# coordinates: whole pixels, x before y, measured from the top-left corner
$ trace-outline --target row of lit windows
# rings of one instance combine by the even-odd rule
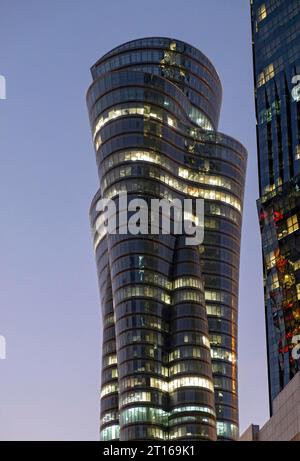
[[[202,173],[197,172],[197,171],[181,167],[179,167],[178,172],[178,176],[179,176],[185,179],[203,184],[204,184],[221,187],[231,190],[232,188],[231,182],[225,178],[221,176],[215,176],[209,175]]]
[[[211,349],[211,355],[212,359],[217,359],[224,360],[228,361],[232,363],[236,363],[236,354],[233,352],[225,349],[213,347]]]
[[[118,303],[124,299],[128,298],[141,297],[147,297],[156,299],[161,301],[167,304],[171,304],[171,298],[169,294],[162,290],[154,287],[149,286],[137,285],[128,286],[120,289],[115,293],[115,302]]]
[[[239,432],[238,427],[237,425],[232,423],[226,422],[217,421],[217,434],[219,437],[230,438],[235,440],[238,438]]]
[[[144,115],[145,110],[144,107],[125,107],[127,108],[113,109],[109,110],[106,114],[101,116],[96,123],[93,133],[93,137],[94,141],[101,128],[110,121],[120,117],[122,116],[131,115]],[[146,115],[156,118],[157,114],[151,113]]]
[[[137,343],[146,342],[157,346],[161,346],[164,344],[162,332],[157,332],[141,329],[135,329],[132,331],[130,330],[126,332],[126,331],[118,335],[117,340],[118,346],[121,348],[131,343]]]
[[[102,441],[115,440],[119,438],[120,430],[120,426],[118,425],[113,425],[107,427],[100,432],[100,440]]]
[[[122,381],[122,391],[128,388],[132,388],[138,386],[149,386],[152,388],[156,388],[164,392],[172,392],[177,389],[181,387],[199,387],[208,389],[213,391],[213,383],[209,379],[197,376],[186,376],[178,378],[169,381],[165,381],[157,378],[150,377],[150,382],[148,377],[139,377],[129,378]],[[111,386],[108,385],[104,387]],[[113,390],[109,392],[114,392]]]
[[[111,393],[118,392],[118,382],[114,382],[112,383],[106,384],[106,385],[102,387],[101,394],[101,398]]]
[[[94,142],[102,127],[112,120],[116,119],[123,116],[135,115],[139,115],[161,121],[163,121],[163,116],[162,111],[149,105],[145,105],[144,107],[125,107],[116,109],[112,109],[108,111],[97,120],[93,133]],[[181,131],[192,136],[197,139],[198,131],[195,129],[190,129],[186,127],[181,123],[176,120],[175,118],[168,115],[167,120],[168,125]],[[191,113],[192,118],[197,124],[203,128],[208,130],[212,130],[212,126],[206,117],[198,111],[196,114]],[[99,136],[95,143],[96,151],[101,144],[101,136]]]
[[[170,161],[164,156],[148,150],[134,150],[130,151],[124,151],[115,153],[111,155],[104,161],[101,169],[103,174],[107,172],[107,170],[121,163],[129,161],[142,161],[157,164],[164,167],[174,174],[178,173],[179,176],[185,179],[203,184],[214,186],[222,187],[230,190],[233,189],[233,183],[229,180],[222,176],[213,175],[209,175],[206,173],[200,173],[195,170],[181,167],[179,167],[177,171],[171,167]],[[236,186],[235,188],[236,192],[238,191]]]
[[[169,328],[167,323],[156,317],[147,315],[145,316],[138,316],[134,316],[124,317],[123,319],[119,320],[118,325],[118,330],[121,331],[127,328],[148,328],[155,329],[161,331],[168,332]]]
[[[169,153],[169,157],[182,159],[184,151],[200,154],[200,159],[196,156],[193,160],[191,156],[190,161],[194,160],[193,165],[195,164],[203,169],[205,159],[216,159],[218,163],[212,163],[213,168],[224,169],[229,172],[232,178],[241,181],[243,177],[242,171],[245,169],[246,152],[242,145],[237,141],[219,132],[199,130],[197,134],[197,139],[186,138],[185,140],[181,133],[172,133],[164,129],[163,125],[149,121],[144,123],[140,120],[133,124],[130,120],[122,120],[116,127],[108,127],[105,131],[105,141],[99,153],[105,158],[112,153],[127,148],[131,149],[133,144],[147,146],[152,149],[158,145],[157,137],[161,138],[159,142],[161,152]],[[148,135],[146,141],[143,135],[144,130]],[[132,132],[133,126],[136,130],[139,125],[140,130]],[[229,162],[228,168],[222,161]],[[237,171],[237,177],[235,177],[233,171]],[[118,133],[120,136],[115,137]],[[99,138],[100,134],[96,137]]]
[[[137,422],[150,422],[148,423],[167,425],[169,424],[169,418],[182,413],[206,413],[210,415],[215,416],[214,410],[205,406],[192,405],[190,406],[177,407],[168,412],[159,408],[143,407],[139,407],[129,408],[121,411],[120,420],[122,424],[129,424]],[[104,414],[101,420],[102,425],[109,423],[107,422],[118,420],[119,416],[118,412],[108,412]],[[185,421],[191,421],[192,416],[173,419],[170,421],[172,425],[179,424]],[[202,422],[209,422],[214,425],[214,420],[210,419],[206,420],[202,420]]]
[[[187,277],[182,277],[178,278],[172,282],[166,277],[160,274],[149,271],[140,268],[139,273],[139,279],[141,282],[152,283],[160,286],[169,290],[173,290],[186,287],[193,288],[197,288],[203,291],[203,282],[199,278]]]
[[[133,408],[130,408],[120,411],[120,424],[128,424],[140,422],[146,422],[154,424],[164,425],[167,426],[168,424],[169,413],[163,410],[158,408],[146,407],[137,407]]]
[[[162,290],[155,287],[140,285],[132,285],[119,289],[115,295],[115,301],[119,303],[122,299],[134,297],[147,297],[159,299],[167,304],[171,304],[171,298],[169,294]],[[177,303],[183,301],[193,301],[203,303],[204,299],[201,293],[194,291],[181,290],[175,294],[175,302]],[[202,283],[200,280],[192,278],[180,278],[175,280],[173,285],[175,289],[181,287],[201,288]],[[230,296],[222,292],[215,292],[205,290],[205,300],[210,301],[228,302]],[[163,281],[164,277],[157,275],[155,280],[159,283],[160,281],[162,286],[166,286],[165,284],[166,280]],[[147,281],[152,281],[150,277]],[[155,282],[153,276],[153,283]]]
[[[117,356],[114,354],[106,356],[103,359],[103,365],[105,366],[109,366],[115,364],[117,364]]]
[[[99,243],[105,236],[107,232],[107,228],[105,224],[105,214],[101,213],[98,217],[95,223],[93,231],[95,237],[94,240],[94,249],[96,250]],[[214,204],[210,206],[209,213],[218,216],[224,217],[236,223],[238,222],[238,217],[236,211],[231,209],[226,206],[218,206]],[[204,224],[204,229],[219,229],[220,222],[215,220],[211,218],[205,217]],[[188,214],[184,211],[184,220],[190,220],[199,226],[199,218],[194,215]],[[172,200],[176,200],[174,196],[170,201],[172,204]]]
[[[172,415],[183,412],[201,412],[208,413],[214,416],[215,416],[215,414],[214,410],[209,407],[204,406],[200,406],[192,405],[191,406],[187,406],[177,407],[173,409],[170,413],[170,415]]]
[[[189,347],[187,348],[183,348],[179,349],[179,348],[172,351],[169,355],[169,362],[180,359],[181,358],[203,358],[207,357],[203,355],[206,353],[199,347]]]
[[[177,288],[187,287],[198,288],[202,290],[203,290],[203,282],[199,278],[185,277],[180,277],[182,278],[177,278],[173,283],[173,289],[179,289]]]
[[[172,192],[172,191],[158,183],[155,184],[151,181],[144,178],[143,182],[136,179],[126,182],[119,183],[118,185],[112,185],[106,192],[106,197],[112,199],[118,196],[122,192],[128,192],[126,193],[134,192],[153,195],[154,194],[169,201],[170,203],[174,203],[175,199],[178,198]],[[235,222],[237,221],[237,214],[231,215],[226,213],[227,208],[228,208],[226,203],[222,208],[214,208],[210,206],[209,213],[213,214],[227,217]]]
[[[231,305],[232,303],[232,296],[226,293],[221,291],[217,291],[205,290],[205,300],[208,301],[213,301],[222,302]]]
[[[130,408],[122,410],[120,417],[121,424],[128,424],[138,422],[148,422],[160,424],[167,425],[170,417],[177,415],[181,413],[205,413],[210,415],[215,416],[215,412],[212,408],[205,406],[193,405],[188,406],[184,406],[175,408],[169,412],[163,410],[158,408],[146,407],[138,407]],[[115,420],[119,419],[119,415],[116,411],[111,411],[104,414],[101,420],[101,424],[103,425]],[[179,423],[178,418],[176,420],[172,420],[173,424]]]
[[[278,238],[279,240],[291,234],[299,229],[298,218],[296,214],[287,219],[286,224],[283,229],[282,228],[280,232],[278,232]]]
[[[118,372],[117,367],[113,367],[104,371],[102,376],[103,380],[107,381],[113,379],[117,378],[118,376]]]
[[[101,419],[101,423],[102,425],[107,423],[111,421],[117,420],[119,417],[118,413],[116,412],[112,411],[110,412],[106,412]]]
[[[225,318],[229,316],[227,315],[226,314],[225,307],[218,305],[211,304],[207,303],[206,306],[207,315],[209,316],[220,317],[220,318],[224,317]],[[230,320],[234,319],[233,318],[233,311],[230,316]]]
[[[186,377],[182,377],[174,379],[169,382],[169,392],[172,392],[177,389],[183,387],[199,387],[208,389],[213,392],[214,388],[213,383],[209,379],[196,376],[197,377],[188,376]]]
[[[232,423],[223,422],[217,421],[217,435],[221,437],[227,438],[238,439],[238,426]],[[119,438],[120,430],[119,425],[113,425],[107,427],[100,432],[100,438],[102,441],[115,440]],[[198,428],[197,434],[188,431],[190,430],[183,426],[175,429],[170,433],[170,439],[187,436],[197,435],[201,435],[206,436],[207,434],[204,428]],[[147,429],[149,437],[150,436],[156,437],[160,439],[167,439],[167,434],[163,431],[154,427],[148,427]],[[127,416],[128,418],[131,416]]]
[[[216,424],[215,420],[209,417],[198,414],[194,415],[187,415],[175,418],[170,421],[170,426],[183,425],[181,424],[188,423],[200,423],[209,424],[213,426],[217,425]]]
[[[151,402],[151,392],[147,392],[143,391],[142,392],[136,391],[132,391],[125,396],[121,396],[120,398],[122,407],[123,406],[126,406],[125,405],[137,402]]]
[[[170,431],[169,437],[171,440],[174,439],[186,437],[201,437],[206,438],[210,437],[209,429],[204,426],[203,427],[199,426],[195,426],[189,425],[191,426],[180,426]]]
[[[168,378],[169,374],[169,371],[167,367],[162,365],[159,361],[149,361],[145,360],[131,360],[124,363],[120,366],[120,374],[124,375],[128,375],[134,373],[145,373],[158,374]]]
[[[203,364],[199,361],[192,361],[194,362],[189,361],[189,362],[185,361],[181,361],[170,367],[169,372],[169,377],[182,373],[196,372],[199,373],[203,371]]]
[[[257,13],[257,21],[260,22],[267,17],[267,13],[266,6],[267,5],[263,4],[258,8]]]
[[[129,388],[133,388],[139,386],[155,388],[160,390],[164,392],[168,392],[169,390],[169,384],[167,381],[156,378],[145,376],[140,376],[142,377],[137,377],[129,378],[122,380],[120,388],[121,392],[122,391]]]
[[[173,302],[175,304],[182,302],[192,301],[197,303],[204,304],[205,302],[203,294],[195,291],[181,290],[182,291],[175,292]]]
[[[180,181],[177,177],[166,174],[162,170],[149,167],[143,171],[140,171],[140,175],[146,178],[149,177],[159,181],[189,196],[201,198],[209,200],[214,200],[223,202],[232,206],[241,212],[241,202],[232,195],[217,190],[209,189],[202,189],[189,185],[184,182]],[[102,185],[103,189],[106,189],[109,184],[116,181],[121,178],[132,176],[136,176],[132,166],[128,166],[126,167],[122,167],[116,168],[104,177]]]
[[[171,281],[166,277],[161,274],[156,273],[152,271],[141,269],[134,271],[130,268],[130,272],[127,272],[130,278],[131,282],[138,281],[153,284],[159,286],[168,290],[172,290],[173,285]],[[126,280],[123,278],[122,283]]]
[[[265,68],[263,72],[260,73],[258,77],[257,86],[258,88],[265,84],[266,83],[271,79],[275,77],[275,72],[273,63],[271,63]]]

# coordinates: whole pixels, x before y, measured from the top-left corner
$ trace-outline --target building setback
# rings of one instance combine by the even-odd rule
[[[220,80],[211,62],[197,49],[180,41],[168,38],[145,38],[120,45],[102,57],[91,69],[93,81],[86,95],[99,176],[100,186],[92,202],[90,213],[98,275],[103,321],[100,440],[140,440],[144,439],[183,440],[234,440],[238,438],[237,339],[238,285],[242,211],[247,152],[239,142],[217,131],[222,92]],[[119,193],[126,191],[129,199],[142,198],[146,200],[166,198],[171,204],[175,199],[200,198],[205,199],[205,237],[202,245],[186,245],[184,235],[154,235],[108,234],[104,225],[104,215],[97,205],[101,198],[110,198],[116,201]]]

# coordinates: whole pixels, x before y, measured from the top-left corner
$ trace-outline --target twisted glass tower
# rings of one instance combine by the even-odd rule
[[[197,440],[236,439],[238,435],[237,338],[238,279],[243,196],[247,153],[239,142],[217,131],[221,100],[221,83],[213,65],[200,51],[183,42],[167,38],[145,38],[123,44],[102,57],[91,69],[93,81],[86,95],[100,182],[100,187],[92,202],[90,214],[93,233],[103,319],[101,406],[101,440],[186,439]],[[187,245],[183,235],[151,235],[109,234],[105,225],[105,215],[96,207],[101,198],[115,199],[125,190],[129,201],[141,197],[146,200],[166,198],[171,205],[176,199],[201,198],[205,201],[205,237],[202,245]]]
[[[300,39],[300,0],[251,0],[251,7],[257,126],[258,158],[260,189],[258,204],[263,249],[266,323],[268,356],[269,388],[271,415],[273,400],[299,370],[300,362],[294,357],[293,352],[300,330],[300,238],[299,221],[300,199]]]

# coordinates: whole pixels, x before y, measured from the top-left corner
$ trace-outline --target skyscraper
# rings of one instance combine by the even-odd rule
[[[183,42],[167,38],[145,38],[120,45],[102,57],[91,69],[93,81],[86,95],[100,182],[100,187],[92,202],[90,213],[93,232],[103,319],[101,410],[101,440],[182,439],[205,440],[236,439],[238,435],[237,355],[237,326],[239,259],[244,185],[247,153],[239,142],[217,131],[222,92],[220,80],[211,62],[198,50]],[[141,197],[147,201],[165,198],[172,204],[175,199],[203,198],[205,202],[205,237],[202,245],[186,245],[184,235],[152,235],[108,234],[104,225],[105,215],[97,205],[102,198],[110,198],[116,201],[119,193],[125,191],[129,200]]]
[[[300,75],[300,0],[251,0],[251,6],[255,86],[260,197],[258,204],[262,243],[264,268],[265,310],[267,339],[270,406],[272,412],[272,402],[279,393],[284,388],[299,369],[299,361],[293,352],[300,332],[300,235],[299,228],[300,184],[299,180],[300,164],[300,93],[299,89]]]

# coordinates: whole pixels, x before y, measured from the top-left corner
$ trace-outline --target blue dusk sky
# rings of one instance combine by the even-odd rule
[[[0,102],[0,150],[1,154],[0,185],[1,232],[0,247],[0,334],[5,336],[7,344],[7,360],[0,360],[0,440],[97,440],[99,427],[100,339],[100,311],[97,280],[88,215],[89,204],[98,186],[96,166],[84,95],[91,81],[89,68],[101,55],[123,42],[145,36],[168,36],[186,41],[203,51],[215,65],[223,84],[223,102],[219,129],[243,142],[249,153],[241,261],[239,315],[239,387],[241,432],[252,422],[263,424],[268,417],[267,368],[260,237],[256,209],[258,192],[249,0],[191,0],[187,1],[99,0],[1,0],[0,31],[0,72],[7,80],[7,100]]]

